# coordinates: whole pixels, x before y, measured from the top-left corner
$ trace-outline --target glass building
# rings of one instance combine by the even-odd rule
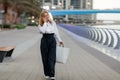
[[[74,7],[74,9],[92,9],[93,1],[94,0],[70,0],[70,5]]]
[[[53,0],[53,4],[51,5],[58,5],[58,0]]]
[[[51,0],[44,0],[44,2],[51,2]]]
[[[94,0],[42,0],[44,6],[45,3],[49,3],[50,5],[51,6],[62,7],[62,9],[72,9],[70,8],[75,9],[92,9],[93,1]]]
[[[76,9],[80,9],[81,1],[82,0],[71,0],[70,3],[70,5],[74,7]]]
[[[67,9],[65,10],[71,9],[75,10],[76,8],[78,10],[83,9],[81,10],[86,9],[84,10],[92,9],[93,4],[93,0],[43,0],[43,2],[44,6],[49,6],[49,9],[58,9],[56,10]],[[90,15],[66,15],[65,17],[66,21],[67,19],[80,20],[89,20],[94,19],[92,17],[94,16]],[[57,18],[59,17],[61,16],[57,16]],[[46,5],[45,4],[46,2]]]

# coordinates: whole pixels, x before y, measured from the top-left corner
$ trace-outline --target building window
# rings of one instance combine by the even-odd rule
[[[74,6],[74,9],[80,9],[81,0],[71,0],[71,1],[70,5]]]
[[[53,0],[53,4],[55,5],[58,5],[58,0]]]
[[[66,0],[63,0],[63,9],[66,9]]]
[[[51,2],[51,0],[44,0],[44,2]]]
[[[86,0],[83,0],[83,7],[81,8],[85,9],[86,7]]]

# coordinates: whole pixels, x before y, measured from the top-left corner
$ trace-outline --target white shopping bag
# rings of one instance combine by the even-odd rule
[[[69,53],[69,48],[57,46],[56,55],[56,61],[59,63],[64,63],[64,65],[67,61],[67,60]]]

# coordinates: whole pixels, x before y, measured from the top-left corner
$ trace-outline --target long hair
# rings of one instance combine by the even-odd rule
[[[44,23],[43,17],[46,12],[49,16],[50,17],[49,13],[47,12],[49,11],[43,10],[40,14],[40,16],[39,23],[42,27]],[[52,23],[51,21],[50,23]],[[52,20],[52,19],[51,18],[51,20]]]

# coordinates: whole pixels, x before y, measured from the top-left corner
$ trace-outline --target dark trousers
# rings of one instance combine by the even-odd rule
[[[40,44],[41,52],[42,59],[44,71],[45,76],[47,76],[54,77],[55,75],[55,70],[56,56],[56,41],[54,37],[54,34],[43,34],[43,36],[41,40],[41,46]]]

